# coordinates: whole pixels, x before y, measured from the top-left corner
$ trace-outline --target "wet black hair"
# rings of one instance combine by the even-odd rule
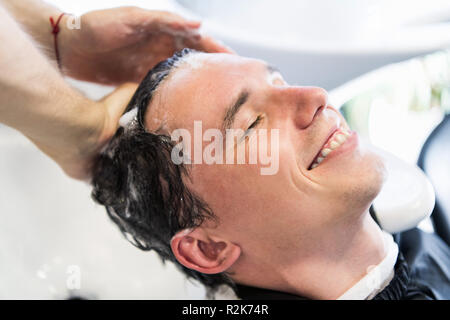
[[[187,268],[178,262],[170,247],[171,238],[180,230],[198,227],[207,219],[219,221],[203,200],[187,188],[184,179],[189,179],[189,168],[183,164],[177,165],[170,159],[174,143],[167,132],[149,132],[144,125],[145,114],[156,89],[184,57],[196,52],[185,48],[168,59],[157,64],[143,79],[126,109],[125,113],[137,108],[137,117],[128,124],[119,128],[99,157],[93,170],[92,195],[94,200],[105,207],[108,215],[129,241],[142,250],[155,250],[163,261],[171,261],[188,277],[200,281],[207,289],[208,296],[212,297],[219,287],[226,284],[234,290],[234,283],[226,273],[214,274],[206,274]]]

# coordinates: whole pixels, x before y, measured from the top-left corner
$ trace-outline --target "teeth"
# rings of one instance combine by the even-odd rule
[[[337,148],[337,147],[341,145],[339,143],[335,141],[331,141],[330,146],[331,149],[333,150]]]
[[[336,139],[341,145],[346,139],[346,136],[342,134],[337,134]]]
[[[329,154],[332,150],[328,148],[324,148],[321,153],[322,156],[325,157]]]
[[[314,162],[311,166],[311,170],[317,167],[333,150],[337,148],[347,140],[347,138],[352,134],[345,128],[340,128],[338,133],[333,136],[331,141],[328,145],[328,147],[323,149],[320,153],[320,155]]]

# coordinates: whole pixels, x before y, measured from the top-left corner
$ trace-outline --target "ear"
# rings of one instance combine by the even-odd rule
[[[179,232],[172,238],[171,243],[172,251],[179,262],[186,267],[206,274],[214,274],[224,272],[233,265],[240,256],[241,250],[239,246],[223,239],[208,236],[204,230],[200,227],[195,229],[186,229]]]

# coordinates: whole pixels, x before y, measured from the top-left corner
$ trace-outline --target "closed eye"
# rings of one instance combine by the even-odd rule
[[[263,120],[263,116],[262,115],[258,115],[256,119],[248,128],[245,132],[244,137],[248,136],[255,127]]]
[[[260,116],[259,114],[258,116],[254,122],[250,125],[247,131],[255,127],[261,122],[262,118],[261,114]]]

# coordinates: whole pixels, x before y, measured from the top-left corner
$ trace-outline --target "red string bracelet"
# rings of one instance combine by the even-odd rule
[[[58,18],[55,24],[53,17],[51,17],[49,18],[51,26],[52,26],[52,32],[54,39],[54,49],[57,62],[59,69],[61,70],[62,67],[61,64],[58,46],[57,40],[57,36],[60,30],[59,25],[60,22],[65,13],[61,13]]]

